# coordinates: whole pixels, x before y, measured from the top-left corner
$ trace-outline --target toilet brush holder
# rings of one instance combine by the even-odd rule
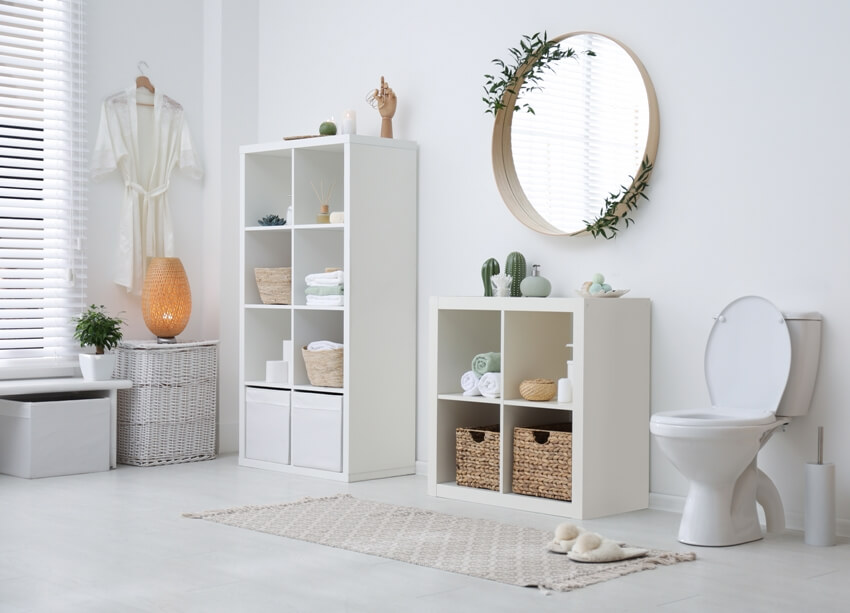
[[[806,464],[804,527],[806,544],[816,546],[833,546],[836,540],[835,465],[831,463],[823,464],[823,427],[818,427],[818,462]]]

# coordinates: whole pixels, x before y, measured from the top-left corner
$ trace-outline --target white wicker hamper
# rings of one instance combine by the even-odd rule
[[[118,407],[117,462],[141,466],[151,466],[207,460],[215,457],[217,365],[217,341],[208,341],[162,344],[151,341],[131,341],[120,343],[117,349],[118,357],[114,377],[133,381],[133,388],[118,390]]]

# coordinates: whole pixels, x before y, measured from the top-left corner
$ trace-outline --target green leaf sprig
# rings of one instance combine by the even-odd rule
[[[482,99],[487,106],[485,113],[496,114],[506,106],[503,101],[507,93],[515,97],[514,112],[521,110],[534,114],[534,109],[526,102],[520,103],[520,94],[542,89],[542,76],[547,71],[554,71],[552,63],[565,58],[575,58],[580,54],[591,56],[597,55],[591,50],[577,52],[571,48],[562,49],[559,43],[548,40],[546,32],[529,35],[523,35],[518,48],[509,48],[514,63],[509,63],[497,58],[491,62],[501,69],[496,75],[485,74],[485,95]]]
[[[619,192],[609,194],[597,218],[591,221],[583,220],[586,230],[595,238],[602,237],[609,240],[615,237],[619,230],[618,223],[622,220],[627,228],[634,220],[628,215],[637,209],[639,198],[648,199],[644,192],[648,186],[648,178],[651,173],[653,166],[645,156],[636,178],[629,176],[633,181],[631,189],[622,185]]]

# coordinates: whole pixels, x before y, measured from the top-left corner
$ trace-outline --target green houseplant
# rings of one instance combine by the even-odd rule
[[[95,347],[95,353],[79,353],[80,368],[84,379],[92,380],[106,380],[111,378],[117,356],[104,351],[114,349],[123,337],[122,327],[125,322],[121,317],[112,317],[107,314],[103,305],[97,306],[92,304],[79,316],[72,320],[75,325],[74,338],[80,342],[81,347]]]

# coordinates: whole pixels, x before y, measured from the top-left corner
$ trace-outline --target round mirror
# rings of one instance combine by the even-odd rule
[[[575,50],[577,55],[552,62],[538,87],[529,92],[521,91],[522,79],[515,89],[521,96],[507,92],[503,99],[505,107],[496,114],[493,138],[493,165],[498,188],[507,206],[522,223],[541,233],[557,235],[581,235],[603,215],[607,204],[621,200],[614,210],[620,216],[628,205],[626,196],[642,191],[655,160],[659,133],[658,109],[654,88],[640,60],[622,43],[598,33],[578,32],[551,39],[562,47]],[[533,113],[513,108],[527,105],[533,109]]]

